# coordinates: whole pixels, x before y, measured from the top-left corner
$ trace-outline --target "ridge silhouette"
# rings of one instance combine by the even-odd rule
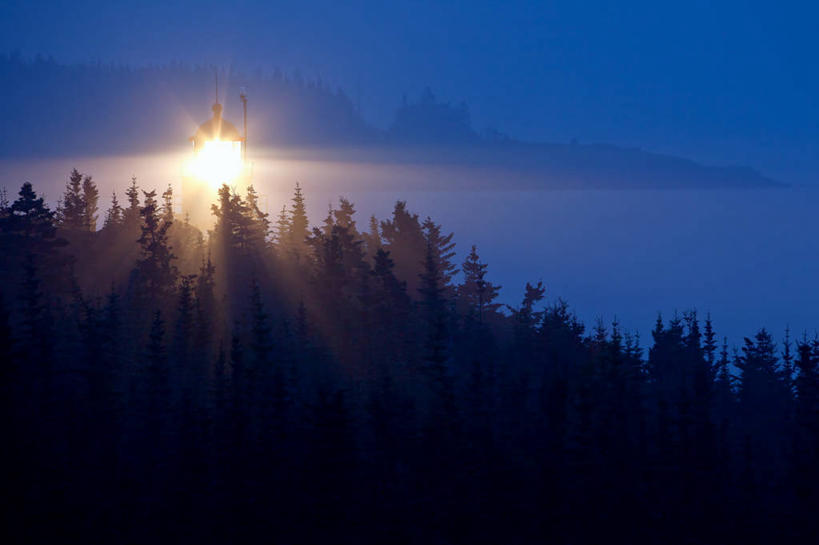
[[[274,71],[269,74],[227,73],[228,87],[223,93],[226,119],[240,119],[239,89],[245,84],[253,90],[250,108],[254,154],[272,149],[286,155],[295,153],[307,160],[323,161],[335,156],[364,165],[375,163],[442,165],[451,167],[434,185],[457,188],[496,187],[580,188],[775,187],[782,184],[748,167],[703,165],[687,159],[637,149],[598,144],[522,142],[491,129],[475,131],[467,105],[439,101],[428,88],[416,101],[404,101],[397,109],[392,123],[384,131],[367,123],[351,99],[340,89],[333,89],[325,82]],[[106,65],[62,65],[43,57],[31,61],[0,55],[0,77],[4,82],[4,99],[0,104],[0,116],[5,122],[0,136],[0,157],[35,159],[57,155],[150,154],[182,149],[211,105],[212,95],[202,90],[212,88],[212,67],[178,65],[136,68]]]

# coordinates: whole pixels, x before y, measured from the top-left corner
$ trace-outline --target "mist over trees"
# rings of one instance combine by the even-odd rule
[[[100,211],[94,179],[74,170],[55,211],[28,185],[0,201],[0,349],[4,434],[4,506],[15,541],[179,542],[428,543],[770,542],[815,537],[819,446],[819,339],[787,334],[781,342],[763,328],[734,349],[721,340],[710,317],[692,311],[658,320],[647,346],[618,321],[586,327],[565,304],[543,305],[548,283],[526,283],[518,306],[500,307],[491,268],[473,245],[463,263],[453,262],[455,239],[434,220],[413,212],[401,201],[386,219],[356,217],[355,204],[342,198],[318,226],[309,226],[301,187],[275,219],[260,210],[254,188],[239,196],[223,185],[212,208],[216,226],[205,234],[174,214],[172,189],[145,189],[133,178],[120,206],[119,195],[107,211]]]

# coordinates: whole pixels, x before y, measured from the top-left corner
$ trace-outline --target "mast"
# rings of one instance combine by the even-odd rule
[[[246,160],[247,150],[247,135],[248,137],[247,128],[247,91],[245,87],[240,88],[240,98],[242,102],[243,108],[243,131],[244,145],[242,149],[243,153],[243,160]]]

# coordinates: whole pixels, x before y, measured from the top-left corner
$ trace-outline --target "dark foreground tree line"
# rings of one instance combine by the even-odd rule
[[[587,330],[562,302],[545,306],[543,284],[527,284],[520,305],[505,309],[474,246],[457,271],[452,234],[398,202],[390,218],[358,225],[353,204],[342,198],[319,227],[310,228],[300,187],[275,221],[262,212],[252,186],[243,197],[222,186],[213,208],[215,227],[205,235],[174,214],[172,191],[141,191],[133,179],[123,207],[115,197],[98,230],[98,192],[93,180],[74,171],[54,212],[24,183],[16,200],[0,199],[0,339],[4,516],[11,542],[191,543],[717,543],[803,541],[816,537],[819,475],[819,340],[803,337],[778,343],[763,329],[734,350],[718,339],[709,316],[703,322],[693,311],[656,324],[648,351],[616,322]]]

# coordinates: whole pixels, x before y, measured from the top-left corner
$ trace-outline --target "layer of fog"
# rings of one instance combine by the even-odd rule
[[[795,336],[819,330],[819,291],[816,287],[819,267],[815,212],[819,203],[819,190],[801,187],[770,190],[605,190],[583,191],[460,190],[464,177],[478,174],[467,169],[449,170],[444,166],[425,166],[307,161],[283,158],[255,166],[254,183],[272,217],[287,203],[297,180],[304,187],[311,221],[317,224],[326,216],[328,205],[344,195],[356,204],[359,225],[365,226],[370,213],[381,219],[388,217],[396,200],[406,200],[411,211],[431,217],[455,234],[459,260],[473,243],[489,266],[491,280],[503,284],[502,301],[514,304],[521,298],[525,281],[544,280],[550,300],[565,299],[589,326],[599,317],[608,323],[616,317],[623,327],[639,331],[645,345],[658,312],[667,317],[695,307],[702,316],[710,312],[720,333],[735,343],[764,326],[780,336],[788,324]],[[164,156],[0,161],[0,184],[13,196],[22,181],[30,181],[54,203],[63,189],[68,172],[74,167],[93,175],[104,198],[100,207],[106,207],[113,188],[121,195],[134,174],[143,187],[163,189],[169,182],[178,187],[186,150]]]

